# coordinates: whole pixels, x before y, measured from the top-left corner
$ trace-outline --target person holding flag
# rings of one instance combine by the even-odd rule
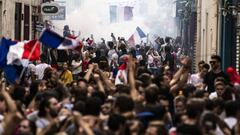
[[[2,69],[8,82],[11,83],[15,84],[18,79],[21,80],[22,77],[27,66],[30,60],[31,61],[40,60],[40,42],[39,44],[38,40],[23,41],[22,42],[12,41],[11,39],[7,39],[3,37],[2,39],[1,37],[0,52],[0,69]],[[24,65],[24,69],[23,67]]]

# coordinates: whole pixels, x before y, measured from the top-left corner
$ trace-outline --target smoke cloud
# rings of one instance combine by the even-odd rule
[[[76,35],[80,30],[81,34],[81,37],[89,37],[92,33],[98,42],[102,37],[108,40],[110,39],[110,34],[113,33],[117,36],[124,37],[127,39],[134,33],[137,26],[139,26],[144,32],[152,37],[158,35],[162,37],[168,36],[177,37],[177,30],[175,21],[174,17],[175,9],[175,5],[174,0],[116,0],[121,7],[121,1],[123,1],[123,4],[129,4],[133,5],[133,16],[134,16],[132,21],[120,21],[116,23],[110,23],[109,7],[112,3],[111,2],[115,0],[82,0],[80,5],[74,5],[68,4],[68,2],[75,1],[79,1],[81,0],[66,0],[67,4],[67,13],[65,21],[53,21],[53,23],[56,27],[56,31],[62,33],[63,25],[69,25],[70,29],[75,31]]]

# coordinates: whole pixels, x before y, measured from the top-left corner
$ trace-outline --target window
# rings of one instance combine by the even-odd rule
[[[24,5],[24,40],[29,40],[30,34],[30,10],[29,5]]]
[[[22,4],[20,3],[16,3],[15,10],[15,40],[17,40],[21,41],[21,26],[22,22],[21,24],[23,18],[22,13]]]
[[[2,7],[2,2],[0,2],[0,36],[2,36],[2,21],[3,15],[2,12],[3,14]]]

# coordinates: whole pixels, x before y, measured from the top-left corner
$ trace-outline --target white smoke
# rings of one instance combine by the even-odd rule
[[[69,25],[70,29],[76,32],[81,31],[81,37],[89,37],[92,33],[97,41],[98,41],[103,37],[108,40],[110,39],[110,34],[113,33],[117,36],[124,37],[127,39],[133,34],[138,25],[146,34],[155,35],[159,35],[162,37],[167,36],[171,36],[175,37],[177,33],[176,32],[176,27],[174,21],[173,15],[175,3],[171,0],[128,0],[129,1],[135,1],[134,6],[133,12],[134,16],[133,21],[129,21],[125,22],[123,21],[116,23],[111,24],[109,20],[109,1],[105,0],[81,0],[81,5],[73,7],[73,5],[69,5],[67,8],[67,13],[66,17],[67,17],[65,21],[53,21],[54,25],[61,31],[64,25]],[[147,4],[146,9],[141,8],[141,5],[144,5]],[[66,2],[75,1],[80,1],[78,0],[66,0]],[[118,0],[119,2],[122,1],[126,2],[127,0]]]

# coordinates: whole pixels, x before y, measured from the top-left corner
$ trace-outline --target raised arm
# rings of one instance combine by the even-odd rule
[[[14,129],[20,122],[23,118],[23,117],[20,112],[16,112],[12,113],[8,113],[5,118],[4,120],[3,127],[4,130],[3,135],[13,135],[14,131]]]
[[[111,33],[112,41],[115,45],[117,45],[117,41],[116,38],[113,33]]]
[[[104,87],[102,82],[100,78],[100,75],[98,74],[94,74],[94,78],[97,83],[97,84],[99,90],[100,91],[104,93],[105,93]]]
[[[134,78],[135,71],[134,73],[135,69],[135,65],[136,66],[134,61],[132,57],[130,55],[129,59],[129,63],[128,64],[129,70],[128,74],[129,78],[130,92],[130,94],[133,100],[137,100],[138,98],[139,93],[138,92],[136,88],[135,77]]]
[[[173,85],[172,85],[170,89],[171,93],[174,93],[172,94],[176,95],[178,91],[182,88],[183,88],[183,87],[186,83],[188,79],[188,71],[184,71],[177,82]]]
[[[21,121],[22,117],[22,116],[17,110],[16,104],[15,103],[6,90],[6,82],[2,82],[1,85],[1,92],[4,98],[7,105],[9,111],[5,116],[5,118],[2,124],[3,124],[3,127],[4,131],[3,135],[12,135],[14,131],[15,130],[10,130],[12,129],[17,126],[17,124]],[[11,129],[9,129],[10,127]]]
[[[102,80],[105,85],[107,89],[112,90],[114,91],[116,88],[116,87],[109,79],[104,73],[103,71],[99,70],[99,74],[102,79]]]
[[[184,71],[184,67],[182,66],[174,75],[171,81],[170,82],[170,86],[173,86],[174,85],[179,81],[180,77]]]
[[[72,113],[74,114],[74,119],[77,126],[76,129],[77,129],[77,133],[75,134],[80,135],[82,134],[80,128],[82,128],[86,135],[94,135],[94,133],[91,128],[89,124],[83,120],[81,114],[77,112]]]
[[[175,95],[176,95],[178,91],[179,90],[184,86],[188,79],[188,75],[191,64],[191,61],[189,57],[185,57],[181,62],[182,63],[182,67],[176,72],[173,78],[170,83],[170,88],[171,86],[170,91]]]
[[[90,36],[93,41],[94,45],[95,44],[95,40],[93,34],[90,35],[92,36]]]
[[[89,67],[87,72],[85,76],[84,75],[84,79],[88,82],[89,81],[94,68],[94,65],[93,64],[89,64]]]
[[[83,61],[85,59],[84,50],[84,43],[81,48],[81,54]]]
[[[2,82],[1,85],[1,92],[6,102],[6,104],[8,108],[9,112],[15,113],[17,110],[17,109],[16,105],[14,101],[6,90],[6,82]]]

